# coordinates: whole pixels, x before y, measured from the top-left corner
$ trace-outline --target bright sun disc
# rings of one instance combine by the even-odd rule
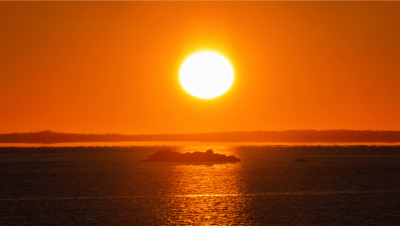
[[[218,54],[211,52],[200,52],[189,57],[182,65],[180,71],[180,81],[184,89],[191,94],[197,97],[206,99],[216,97],[227,91],[233,83],[233,70],[229,62],[225,58]]]

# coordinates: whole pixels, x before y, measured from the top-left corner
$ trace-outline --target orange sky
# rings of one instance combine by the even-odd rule
[[[400,2],[0,2],[0,133],[41,131],[45,130],[80,133],[119,133],[134,134],[301,129],[347,129],[400,130]],[[199,50],[212,50],[222,53],[232,62],[235,72],[235,81],[230,90],[219,98],[204,100],[190,96],[180,87],[178,73],[184,58]]]

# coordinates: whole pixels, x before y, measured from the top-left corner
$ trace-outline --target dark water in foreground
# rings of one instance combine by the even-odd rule
[[[384,146],[380,147],[368,146],[296,146],[290,147],[276,146],[192,145],[173,146],[174,150],[183,152],[202,151],[212,148],[215,152],[230,155],[234,155],[243,161],[237,163],[217,164],[146,163],[136,162],[155,152],[166,148],[161,146],[145,147],[116,147],[0,148],[0,225],[213,225],[375,225],[400,225],[400,146]],[[308,162],[294,161],[305,158]]]

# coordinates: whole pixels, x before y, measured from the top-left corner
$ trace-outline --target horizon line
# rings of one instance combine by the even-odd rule
[[[148,133],[130,134],[113,132],[109,133],[91,133],[69,132],[61,132],[50,130],[44,130],[28,132],[16,132],[0,133],[0,135],[17,134],[33,134],[44,133],[65,134],[88,135],[119,135],[130,136],[165,135],[190,135],[209,134],[232,133],[243,133],[266,132],[312,132],[310,131],[317,132],[332,132],[336,131],[337,132],[341,131],[354,132],[400,132],[400,130],[381,130],[363,129],[365,130],[359,129],[324,129],[320,130],[316,129],[288,129],[286,130],[259,130],[231,131],[209,132],[190,132],[184,133],[186,132],[174,133]]]
[[[355,130],[297,130],[275,131],[250,131],[203,133],[181,134],[145,134],[135,135],[113,134],[89,134],[67,133],[61,133],[53,132],[49,130],[44,131],[29,133],[22,133],[0,134],[0,143],[66,143],[89,142],[124,142],[128,141],[139,142],[155,142],[159,141],[164,142],[218,142],[254,142],[259,143],[268,142],[303,143],[365,143],[363,142],[372,143],[391,143],[400,142],[400,131]]]

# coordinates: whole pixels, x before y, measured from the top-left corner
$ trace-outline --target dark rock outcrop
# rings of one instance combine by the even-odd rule
[[[309,162],[309,160],[303,159],[296,159],[295,162]]]
[[[228,156],[220,154],[214,153],[211,149],[206,151],[207,152],[198,152],[188,153],[190,152],[184,153],[184,154],[167,149],[168,150],[159,151],[152,155],[148,156],[148,160],[142,160],[139,162],[238,162],[241,160],[233,156]]]

